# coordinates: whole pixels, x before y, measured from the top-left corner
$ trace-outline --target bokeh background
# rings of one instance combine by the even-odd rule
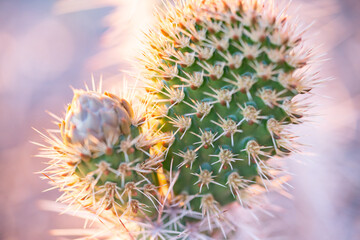
[[[152,0],[0,0],[0,240],[50,240],[63,238],[51,236],[50,230],[60,228],[74,228],[83,226],[82,220],[69,216],[42,210],[40,201],[57,199],[58,191],[42,192],[49,186],[34,173],[45,167],[42,159],[36,158],[37,148],[29,141],[43,141],[31,127],[41,130],[56,127],[45,110],[61,115],[64,111],[65,104],[71,101],[72,93],[70,86],[81,89],[85,82],[90,83],[92,74],[95,80],[103,79],[105,88],[114,87],[123,81],[122,71],[131,70],[130,63],[138,49],[141,30],[151,25],[153,7],[158,3]],[[296,130],[302,135],[301,141],[305,143],[304,153],[290,158],[287,165],[294,174],[291,182],[294,187],[291,199],[273,194],[270,198],[279,205],[272,218],[264,218],[257,228],[265,239],[318,240],[360,240],[360,234],[360,20],[360,0],[294,0],[292,9],[300,8],[301,18],[307,23],[315,21],[310,41],[326,54],[327,61],[319,64],[322,76],[335,78],[314,92],[313,100],[317,106],[312,110],[315,115],[312,122]]]

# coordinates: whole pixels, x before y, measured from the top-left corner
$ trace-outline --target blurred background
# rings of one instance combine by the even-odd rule
[[[123,80],[121,71],[131,70],[130,63],[137,51],[142,30],[151,25],[153,8],[156,2],[151,0],[0,0],[0,240],[47,240],[60,239],[50,235],[52,229],[82,227],[83,220],[39,209],[41,200],[55,200],[59,195],[58,191],[42,192],[49,186],[34,173],[44,168],[43,160],[35,157],[38,148],[29,141],[43,141],[31,127],[41,130],[56,127],[45,110],[60,115],[64,113],[64,106],[71,101],[72,93],[70,86],[81,89],[85,82],[90,83],[92,73],[96,80],[103,78],[105,89],[116,86]],[[313,100],[316,106],[312,111],[316,116],[311,123],[296,129],[302,136],[300,140],[308,145],[304,147],[305,153],[291,157],[288,166],[294,174],[291,184],[296,188],[291,191],[293,198],[289,199],[274,194],[271,198],[279,205],[274,218],[265,219],[258,227],[264,239],[327,240],[360,240],[360,234],[360,44],[360,0],[294,0],[292,10],[300,8],[301,17],[307,23],[315,21],[311,34],[310,44],[316,44],[329,60],[318,65],[322,76],[335,78],[315,92]]]

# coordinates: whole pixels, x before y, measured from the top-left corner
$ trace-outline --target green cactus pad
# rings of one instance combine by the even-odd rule
[[[159,204],[159,183],[157,178],[156,171],[161,165],[163,158],[161,151],[156,151],[156,145],[159,140],[143,127],[146,115],[136,115],[127,101],[109,93],[104,94],[93,91],[74,90],[74,99],[67,110],[65,119],[59,123],[62,141],[51,141],[52,145],[49,149],[59,155],[50,162],[51,166],[44,171],[64,193],[60,200],[92,209],[99,215],[104,211],[110,210],[118,217],[127,216],[127,218],[156,216]]]
[[[286,155],[294,150],[291,143],[293,137],[283,129],[287,125],[301,122],[304,113],[300,106],[293,100],[295,96],[309,92],[311,88],[304,77],[298,73],[307,63],[309,54],[301,48],[302,38],[293,33],[285,15],[274,16],[272,7],[258,1],[194,1],[188,0],[174,7],[169,4],[167,13],[159,14],[157,26],[147,35],[147,49],[143,52],[144,76],[148,82],[148,91],[156,102],[155,113],[158,117],[162,131],[170,133],[173,137],[170,143],[163,169],[169,171],[173,160],[173,170],[180,170],[180,180],[174,185],[175,194],[212,194],[217,202],[223,205],[233,202],[242,195],[239,193],[249,185],[258,182],[264,185],[271,180],[270,168],[267,164],[269,158]],[[199,199],[192,204],[194,210],[200,210],[202,204]]]

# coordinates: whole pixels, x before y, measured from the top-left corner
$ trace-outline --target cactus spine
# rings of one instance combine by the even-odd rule
[[[199,196],[191,202],[192,210],[202,212],[203,218],[208,219],[210,230],[212,225],[218,225],[217,221],[222,214],[221,206],[237,201],[246,206],[245,199],[246,191],[256,184],[269,188],[274,177],[274,169],[269,160],[275,157],[285,156],[294,151],[293,136],[285,129],[289,125],[301,123],[306,110],[294,98],[299,95],[309,93],[315,81],[314,76],[307,73],[305,68],[310,57],[310,51],[303,47],[303,41],[297,25],[292,25],[284,12],[278,13],[271,1],[249,0],[185,0],[173,5],[169,3],[164,11],[159,11],[157,25],[147,34],[146,49],[143,54],[144,77],[148,84],[147,90],[156,103],[155,110],[162,130],[172,136],[163,169],[170,171],[179,171],[181,180],[174,185],[174,194],[184,194],[190,196]]]

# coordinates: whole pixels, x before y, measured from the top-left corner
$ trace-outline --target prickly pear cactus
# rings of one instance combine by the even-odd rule
[[[281,170],[274,162],[296,150],[288,127],[302,122],[307,113],[302,97],[307,95],[317,82],[316,76],[309,71],[310,50],[305,47],[302,36],[304,30],[300,25],[294,24],[286,14],[286,7],[279,11],[271,0],[180,0],[174,4],[168,2],[162,10],[158,10],[158,23],[146,36],[146,47],[140,62],[147,84],[145,102],[136,106],[112,94],[95,91],[76,90],[74,100],[68,109],[64,120],[60,119],[60,138],[53,132],[49,132],[50,137],[44,136],[50,145],[43,147],[42,157],[51,158],[50,166],[42,172],[48,178],[64,193],[58,200],[71,204],[79,204],[94,213],[103,222],[111,222],[111,232],[108,238],[131,239],[221,239],[229,237],[238,229],[248,232],[239,220],[239,216],[231,217],[231,208],[239,201],[245,211],[260,203],[256,195],[267,189],[281,185],[284,180],[276,175]],[[135,229],[128,229],[123,222],[136,224]],[[124,228],[130,236],[122,236]]]
[[[154,114],[158,116],[161,129],[172,136],[164,164],[164,170],[180,171],[179,181],[174,185],[174,193],[198,197],[191,202],[191,209],[202,212],[203,217],[210,221],[222,214],[221,206],[237,201],[244,204],[244,194],[250,185],[257,184],[267,187],[273,178],[272,167],[268,164],[270,159],[288,154],[295,150],[292,144],[293,137],[285,129],[287,125],[298,124],[306,113],[295,99],[299,95],[308,93],[315,79],[304,70],[310,56],[308,49],[304,49],[300,29],[295,25],[291,25],[284,11],[278,12],[271,1],[249,0],[185,0],[173,5],[169,3],[163,11],[159,11],[157,24],[147,35],[146,49],[143,53],[144,76],[148,84],[147,90],[156,103]]]
[[[152,135],[145,127],[146,117],[143,113],[138,113],[139,108],[134,111],[127,101],[109,93],[104,94],[94,91],[74,90],[74,97],[72,102],[69,106],[64,120],[60,119],[60,139],[51,132],[49,138],[44,135],[50,146],[43,146],[42,157],[51,158],[50,166],[42,172],[46,177],[51,179],[53,184],[65,193],[58,200],[71,204],[79,204],[83,207],[90,209],[98,215],[105,211],[111,211],[119,219],[123,217],[131,218],[138,217],[142,218],[152,216],[158,211],[159,185],[156,175],[156,170],[160,167],[163,160],[162,154],[156,146],[158,138]]]

